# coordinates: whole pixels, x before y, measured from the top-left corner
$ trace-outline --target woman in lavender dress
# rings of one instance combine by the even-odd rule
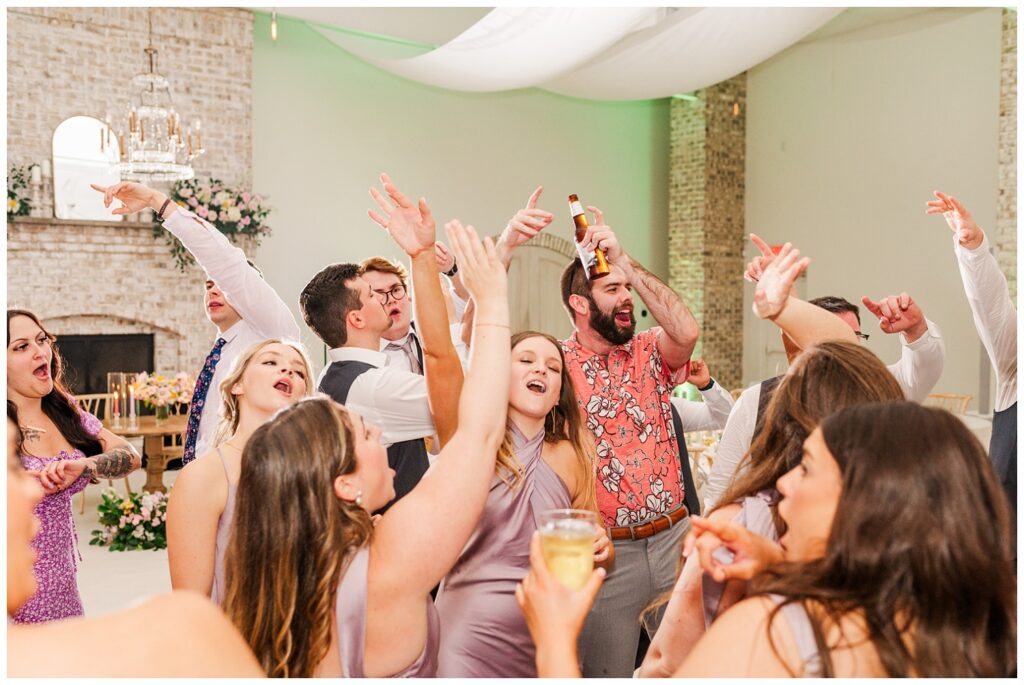
[[[483,514],[460,559],[445,578],[436,602],[442,623],[438,677],[536,677],[534,646],[514,594],[516,586],[530,569],[529,542],[537,527],[537,516],[544,510],[574,508],[596,511],[593,447],[579,413],[578,402],[557,341],[544,333],[524,332],[513,336],[507,431]],[[595,563],[610,564],[613,548],[603,528],[595,539]]]
[[[76,538],[71,499],[74,494],[84,489],[92,479],[123,477],[140,466],[140,457],[127,442],[104,429],[97,418],[80,410],[62,384],[62,360],[54,344],[55,338],[45,331],[35,314],[22,310],[7,310],[7,415],[21,428],[24,435],[21,459],[26,469],[40,481],[46,494],[34,511],[42,526],[32,543],[37,555],[34,571],[38,588],[35,593],[11,618],[16,623],[36,623],[82,615],[83,611],[76,580]]]
[[[250,346],[237,358],[220,386],[221,397],[220,422],[213,449],[188,464],[178,475],[167,508],[168,557],[172,588],[198,591],[220,604],[224,593],[223,557],[226,551],[234,513],[234,506],[243,447],[254,430],[272,417],[276,411],[312,394],[311,367],[299,343],[269,339]]]
[[[458,426],[421,481],[374,522],[370,515],[394,498],[394,474],[378,428],[325,397],[307,398],[285,408],[253,432],[243,449],[232,530],[225,558],[225,612],[242,633],[270,677],[434,677],[437,672],[439,622],[430,591],[453,566],[482,513],[506,423],[509,333],[506,274],[489,237],[481,244],[474,230],[453,222],[446,228],[464,280],[476,306],[469,368],[458,399]],[[434,227],[427,224],[412,265],[419,307],[431,300],[444,311],[433,253]],[[331,298],[339,321],[354,333],[354,324],[382,314],[380,303],[368,286],[360,285],[363,299]],[[443,319],[432,333],[423,326],[427,390],[434,382],[436,363],[446,356],[457,370],[459,362]],[[413,206],[388,183],[385,187],[403,210],[412,213]]]

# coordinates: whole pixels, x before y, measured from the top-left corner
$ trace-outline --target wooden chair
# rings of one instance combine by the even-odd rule
[[[109,393],[98,393],[96,394],[85,394],[76,396],[75,398],[81,408],[95,416],[105,424],[109,423],[111,406],[113,395]],[[84,514],[86,495],[84,488],[81,495],[80,513]],[[125,488],[129,496],[133,493],[127,476],[124,479]],[[111,479],[108,479],[108,485],[112,487],[113,483]]]
[[[942,408],[954,414],[961,415],[966,413],[969,404],[973,396],[968,394],[932,393],[927,396],[924,405]]]

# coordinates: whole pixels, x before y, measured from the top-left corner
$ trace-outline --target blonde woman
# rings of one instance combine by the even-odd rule
[[[185,467],[176,480],[168,505],[167,523],[168,555],[173,588],[194,590],[209,596],[219,604],[224,594],[223,561],[234,512],[235,493],[240,472],[242,451],[251,434],[279,410],[311,394],[310,365],[299,344],[270,339],[251,346],[238,358],[220,387],[223,404],[214,449]]]

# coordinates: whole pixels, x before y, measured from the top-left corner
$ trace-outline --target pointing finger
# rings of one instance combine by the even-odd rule
[[[527,209],[532,209],[536,208],[537,203],[541,194],[543,190],[543,186],[538,186],[533,192],[530,197],[527,204]]]
[[[751,232],[750,239],[761,252],[763,257],[769,257],[773,255],[771,248],[765,241],[755,234]]]

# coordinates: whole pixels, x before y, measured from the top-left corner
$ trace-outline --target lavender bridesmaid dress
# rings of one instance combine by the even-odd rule
[[[494,478],[482,517],[456,564],[444,580],[436,601],[441,620],[441,637],[438,677],[537,677],[534,645],[514,596],[515,587],[530,570],[529,549],[531,537],[538,527],[536,517],[542,511],[572,507],[570,493],[562,480],[541,457],[544,431],[529,440],[510,422],[514,451],[524,471],[524,479],[514,491],[498,477]]]
[[[779,498],[778,492],[773,489],[766,489],[742,500],[740,512],[734,517],[733,521],[754,533],[775,542],[780,538],[775,526],[771,507]],[[708,629],[720,611],[720,605],[726,582],[716,582],[708,572],[702,574],[702,594],[705,624]],[[715,554],[722,563],[732,563],[733,554],[720,548]]]
[[[218,446],[216,451],[224,469],[228,490],[224,509],[218,521],[215,546],[215,566],[213,582],[211,590],[211,600],[218,605],[222,605],[226,592],[226,581],[224,573],[224,557],[228,546],[235,508],[237,482],[232,482],[228,474],[228,469]]]
[[[347,678],[365,678],[364,663],[366,624],[369,547],[365,545],[356,552],[343,576],[337,592],[336,610],[338,637],[342,675]],[[402,671],[390,677],[409,677],[432,678],[437,675],[438,651],[440,626],[436,609],[428,596],[424,594],[427,617],[427,636],[423,651],[415,662]]]

